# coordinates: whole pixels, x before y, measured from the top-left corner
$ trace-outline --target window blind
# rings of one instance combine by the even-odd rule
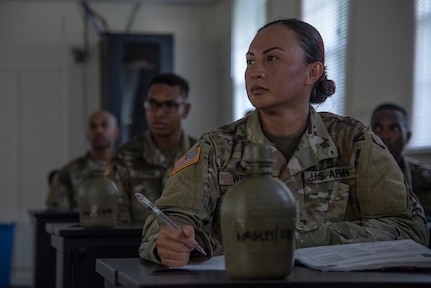
[[[431,1],[427,0],[415,0],[415,49],[414,72],[414,80],[413,105],[411,119],[412,138],[407,146],[411,149],[424,148],[431,148],[431,114],[430,110],[431,104]]]
[[[317,111],[327,111],[338,114],[343,115],[345,110],[345,90],[346,60],[348,25],[349,16],[348,13],[348,0],[322,0],[318,1],[312,0],[302,0],[302,16],[303,20],[314,26],[320,33],[323,39],[325,46],[325,63],[328,79],[333,80],[336,85],[336,92],[323,103],[314,105]]]
[[[246,92],[244,75],[246,67],[246,56],[249,46],[257,31],[266,21],[266,0],[256,0],[252,1],[246,0],[235,0],[234,5],[234,14],[232,40],[232,65],[231,67],[233,83],[234,99],[234,119],[242,118],[249,109],[254,109],[249,100]]]

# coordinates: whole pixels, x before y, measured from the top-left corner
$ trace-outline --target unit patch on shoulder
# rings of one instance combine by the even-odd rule
[[[174,175],[174,174],[183,169],[198,162],[200,154],[200,147],[197,147],[186,154],[175,162],[172,172],[168,175],[170,176]]]

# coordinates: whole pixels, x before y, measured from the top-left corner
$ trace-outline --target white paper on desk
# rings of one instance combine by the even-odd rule
[[[313,269],[325,271],[346,271],[371,270],[384,268],[405,267],[431,268],[431,249],[428,248],[410,239],[404,240],[385,241],[375,242],[368,242],[349,244],[321,246],[316,247],[302,248],[295,250],[295,260]]]
[[[192,263],[180,268],[191,270],[226,270],[224,256],[214,256],[209,259],[205,261],[197,263]]]

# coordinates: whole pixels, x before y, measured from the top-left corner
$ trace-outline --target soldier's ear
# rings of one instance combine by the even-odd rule
[[[115,138],[116,139],[118,139],[120,135],[120,130],[121,132],[120,128],[117,127],[114,132]]]
[[[314,84],[321,76],[324,71],[324,67],[322,63],[320,62],[313,62],[315,63],[308,64],[308,74],[306,80],[306,84],[310,85],[314,85]]]
[[[183,111],[182,113],[182,117],[183,119],[187,118],[187,117],[189,113],[191,108],[191,104],[187,102],[188,103],[184,103]]]
[[[409,131],[406,133],[406,140],[405,144],[406,144],[410,141],[412,134],[412,133],[413,132]]]

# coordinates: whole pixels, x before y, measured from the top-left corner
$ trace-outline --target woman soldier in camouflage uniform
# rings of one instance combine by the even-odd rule
[[[140,257],[169,266],[184,266],[193,257],[206,257],[193,251],[198,243],[205,249],[209,257],[223,253],[220,223],[220,206],[225,192],[247,172],[242,161],[244,146],[247,142],[260,143],[271,143],[273,147],[273,175],[283,181],[295,195],[297,204],[296,247],[301,247],[410,238],[427,246],[429,234],[422,208],[403,180],[402,172],[381,140],[373,134],[369,127],[354,119],[328,113],[317,113],[311,105],[323,102],[336,91],[334,82],[327,79],[324,63],[324,44],[319,32],[309,24],[296,19],[280,19],[262,26],[251,43],[246,57],[247,65],[245,76],[248,98],[256,109],[252,115],[204,134],[185,156],[177,161],[162,196],[155,204],[179,224],[185,224],[180,232],[170,227],[160,227],[155,217],[149,217],[145,223],[143,238],[139,251]]]

